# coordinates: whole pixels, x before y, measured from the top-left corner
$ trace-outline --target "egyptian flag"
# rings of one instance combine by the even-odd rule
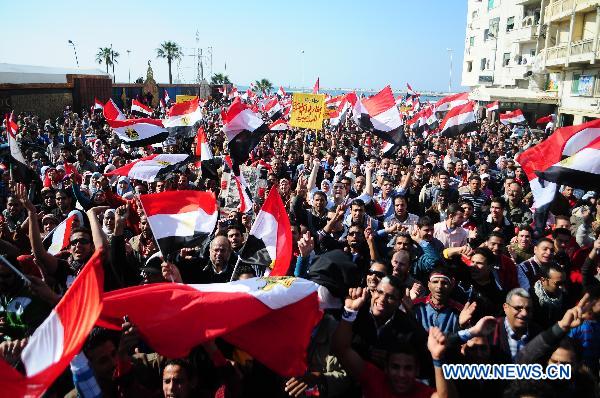
[[[285,131],[290,129],[290,127],[283,119],[279,119],[269,125],[269,130],[272,131]]]
[[[7,133],[7,137],[10,156],[9,158],[10,174],[12,181],[23,183],[28,185],[33,181],[37,181],[37,175],[29,166],[23,155],[16,139],[16,135],[18,131],[18,126],[13,119],[13,114],[5,114],[5,126]]]
[[[313,88],[312,94],[318,94],[320,88],[320,84],[319,77],[318,77]]]
[[[96,98],[94,98],[94,103],[93,108],[92,108],[94,112],[98,111],[102,111],[104,107],[103,103],[101,102]]]
[[[344,97],[339,104],[337,108],[332,112],[330,112],[330,126],[338,126],[340,123],[345,121],[347,113],[351,107],[350,102]]]
[[[249,154],[258,144],[262,138],[268,131],[268,127],[259,116],[242,103],[240,99],[236,98],[225,112],[222,112],[223,130],[225,132],[228,142],[228,149],[235,168],[249,159]]]
[[[71,361],[81,350],[99,316],[102,309],[102,296],[104,283],[103,260],[103,251],[98,249],[84,266],[64,295],[45,320],[29,338],[26,346],[21,353],[19,358],[25,370],[24,375],[0,358],[0,389],[3,397],[40,397],[65,370]]]
[[[47,235],[43,240],[43,244],[47,252],[52,255],[55,255],[65,250],[69,247],[70,239],[72,230],[78,226],[83,226],[83,217],[78,210],[72,210],[69,214],[65,220],[64,220]]]
[[[554,114],[550,114],[550,115],[545,116],[537,119],[536,122],[537,125],[545,125],[553,121],[555,116]]]
[[[409,83],[406,83],[407,89],[407,94],[413,96],[419,96],[419,94],[413,90]]]
[[[112,99],[108,99],[110,100],[104,105],[103,110],[104,118],[107,120],[125,120],[126,118],[125,116],[121,111],[116,105]]]
[[[279,102],[277,98],[274,98],[265,104],[264,110],[267,114],[268,118],[274,121],[282,117],[283,109]]]
[[[466,93],[460,93],[447,96],[437,101],[434,106],[434,112],[446,112],[456,107],[466,105],[469,101],[469,93],[465,92]]]
[[[201,169],[201,173],[204,178],[208,177],[214,179],[218,179],[218,164],[214,158],[205,134],[203,127],[198,128],[196,139],[195,154],[196,159],[195,166]]]
[[[218,219],[218,212],[216,199],[213,193],[193,190],[186,190],[182,191],[169,191],[139,196],[140,200],[155,238],[163,255],[175,254],[180,248],[198,246],[204,247],[208,243],[208,239],[214,230]]]
[[[478,127],[476,120],[474,108],[475,104],[474,102],[470,102],[462,107],[456,107],[449,111],[440,124],[440,135],[446,137],[454,137],[469,132],[476,131]]]
[[[342,102],[345,98],[345,95],[340,95],[338,96],[329,98],[325,100],[325,104],[326,108],[331,109],[338,109]]]
[[[516,160],[522,167],[527,176],[534,198],[535,218],[537,230],[542,231],[546,222],[548,209],[556,194],[558,187],[556,183],[545,180],[536,175],[535,171],[545,171],[559,162],[565,157],[571,157],[600,138],[600,120],[595,120],[580,125],[564,127],[557,130],[545,140],[521,153]]]
[[[142,118],[137,119],[115,120],[107,120],[107,122],[123,143],[133,147],[145,146],[161,142],[167,139],[169,132],[163,125],[163,121],[158,119]]]
[[[364,130],[371,131],[386,142],[390,142],[401,146],[406,145],[407,141],[404,134],[403,123],[399,111],[395,105],[395,100],[392,92],[390,86],[387,86],[377,94],[367,99],[357,100],[353,110],[355,120],[358,126]]]
[[[228,100],[233,100],[235,98],[239,97],[239,94],[237,88],[234,86],[230,92],[228,94]]]
[[[148,182],[153,182],[158,179],[166,178],[174,172],[185,168],[189,159],[190,161],[190,156],[186,154],[155,154],[142,158],[132,162],[124,166],[105,174],[108,176],[125,176],[130,178]]]
[[[487,112],[491,112],[496,111],[496,113],[499,109],[499,101],[495,101],[491,103],[486,105],[486,108]]]
[[[517,124],[526,123],[526,120],[521,110],[520,109],[516,109],[516,110],[502,114],[500,114],[499,118],[501,123],[505,125],[512,124]]]
[[[289,269],[292,256],[292,239],[290,222],[284,205],[277,189],[278,188],[272,188],[253,224],[246,242],[240,253],[241,261],[259,268],[272,276],[282,276],[287,275]]]
[[[195,131],[194,126],[198,121],[202,120],[202,114],[198,96],[192,100],[178,103],[175,104],[167,111],[166,118],[163,123],[166,128],[168,128],[171,137],[181,136],[188,137],[192,137]]]
[[[283,88],[284,87],[280,86],[277,92],[277,95],[281,98],[283,98],[287,96],[287,94]]]
[[[151,117],[153,112],[150,108],[133,98],[131,108],[131,112],[134,113],[147,116],[147,117]]]
[[[382,157],[389,158],[394,158],[397,154],[401,147],[402,146],[398,145],[388,142],[385,142],[381,150],[382,156]]]
[[[166,104],[164,100],[164,99],[161,98],[159,103],[160,109],[164,112],[165,112],[167,107],[166,108]]]
[[[246,352],[258,361],[281,376],[289,377],[305,373],[307,369],[307,352],[313,330],[321,319],[322,313],[319,308],[318,285],[308,280],[290,277],[272,278],[254,278],[227,283],[216,283],[204,285],[194,285],[163,283],[131,287],[106,293],[103,297],[103,309],[98,325],[120,331],[123,317],[127,315],[132,323],[136,325],[145,342],[161,355],[170,358],[186,357],[194,347],[219,337],[236,347]]]
[[[254,204],[252,199],[252,195],[244,177],[240,170],[235,170],[234,171],[230,155],[226,155],[224,158],[224,164],[228,167],[224,170],[229,170],[234,179],[236,186],[238,194],[239,200],[238,210],[242,213],[246,213],[252,210]],[[223,175],[225,176],[225,172]]]
[[[597,190],[600,185],[600,138],[598,138],[590,144],[574,154],[552,165],[545,170],[535,172],[538,177],[551,182],[561,185],[566,185],[585,190]]]
[[[171,100],[169,96],[168,91],[165,89],[164,88],[163,95],[164,101],[167,106],[169,105]]]

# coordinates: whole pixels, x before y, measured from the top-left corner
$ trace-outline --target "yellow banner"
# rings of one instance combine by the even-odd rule
[[[318,130],[322,129],[325,104],[325,95],[321,94],[315,94],[293,93],[292,106],[289,126],[298,127]]]
[[[185,95],[176,95],[176,103],[180,103],[192,100],[196,98],[197,98],[197,96]]]

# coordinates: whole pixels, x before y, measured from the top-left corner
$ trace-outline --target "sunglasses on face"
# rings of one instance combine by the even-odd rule
[[[373,276],[373,275],[381,279],[382,278],[386,276],[385,272],[374,270],[369,269],[367,272],[367,275]]]
[[[75,239],[70,241],[70,246],[75,246],[78,244],[87,245],[85,244],[89,244],[92,242],[88,239],[84,238],[78,238],[80,239]]]

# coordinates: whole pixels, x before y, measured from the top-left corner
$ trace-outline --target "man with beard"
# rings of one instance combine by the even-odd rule
[[[297,223],[304,225],[308,228],[312,236],[317,236],[317,231],[321,230],[327,223],[327,202],[328,202],[326,194],[321,191],[316,191],[313,195],[311,209],[305,209],[304,206],[305,200],[299,195],[292,199],[292,207]]]

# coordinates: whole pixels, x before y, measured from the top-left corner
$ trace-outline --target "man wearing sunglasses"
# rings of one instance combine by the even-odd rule
[[[373,262],[367,272],[366,277],[366,288],[373,294],[374,294],[380,281],[387,275],[387,270],[385,264],[378,262]]]

